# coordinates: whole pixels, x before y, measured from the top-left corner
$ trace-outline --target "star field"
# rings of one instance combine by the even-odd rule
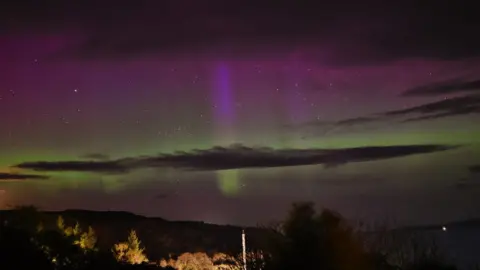
[[[88,1],[68,4],[52,1],[51,6],[25,1],[25,9],[12,0],[0,14],[5,28],[0,37],[0,123],[0,206],[32,203],[46,209],[70,208],[115,209],[174,219],[192,219],[223,223],[253,224],[280,218],[292,201],[310,200],[353,217],[382,219],[390,215],[405,223],[427,223],[480,215],[477,207],[479,191],[478,176],[473,170],[480,162],[480,129],[477,125],[480,113],[478,39],[470,34],[479,24],[469,12],[453,7],[446,9],[439,3],[435,11],[406,3],[389,6],[374,4],[326,5],[319,11],[313,3],[295,6],[278,3],[271,7],[245,2],[243,7],[211,1],[205,6],[189,1],[165,4],[120,2],[97,5]],[[460,21],[448,22],[448,15],[457,14]]]

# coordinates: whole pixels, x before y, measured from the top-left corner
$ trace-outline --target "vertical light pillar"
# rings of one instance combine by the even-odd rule
[[[247,270],[247,266],[246,253],[246,245],[245,232],[242,228],[242,250],[243,260],[244,270]]]
[[[215,71],[213,93],[214,106],[215,142],[222,146],[229,146],[235,142],[235,111],[234,92],[232,88],[230,76],[230,70],[228,65],[224,63],[219,63],[216,67]],[[219,187],[224,195],[232,196],[238,193],[239,189],[239,173],[237,169],[216,172]]]

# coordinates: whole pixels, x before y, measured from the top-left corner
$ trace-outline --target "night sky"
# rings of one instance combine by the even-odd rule
[[[476,9],[461,1],[436,1],[431,5],[367,1],[336,1],[332,4],[285,1],[188,1],[2,1],[0,19],[0,207],[32,203],[43,209],[78,208],[100,210],[123,210],[170,219],[201,220],[214,223],[255,224],[281,219],[292,201],[312,200],[320,207],[332,208],[351,218],[383,220],[392,219],[401,224],[433,223],[480,216],[480,57],[479,18]]]

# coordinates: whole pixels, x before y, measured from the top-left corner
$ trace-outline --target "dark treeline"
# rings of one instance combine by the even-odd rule
[[[383,233],[368,234],[351,225],[338,213],[328,210],[317,213],[312,203],[295,203],[284,221],[279,226],[262,228],[264,234],[262,248],[249,246],[247,254],[247,269],[283,270],[304,269],[349,270],[448,270],[457,269],[448,263],[433,244],[425,245],[409,240],[404,236],[393,235],[387,232]],[[99,246],[102,234],[98,235],[93,228],[77,222],[65,221],[61,215],[57,216],[54,226],[45,226],[44,214],[33,207],[19,207],[10,211],[9,215],[0,215],[0,268],[8,270],[13,269],[77,270],[98,269],[106,270],[113,269],[178,269],[182,270],[207,269],[243,269],[242,253],[219,251],[214,254],[204,251],[194,250],[180,254],[171,253],[160,260],[149,260],[145,247],[132,227],[126,239],[119,239],[111,247]],[[116,222],[112,222],[111,227],[116,226]]]

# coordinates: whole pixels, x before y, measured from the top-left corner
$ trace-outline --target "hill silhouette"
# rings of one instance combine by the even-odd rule
[[[264,247],[267,229],[255,228],[244,228],[237,226],[208,224],[203,222],[189,221],[170,221],[156,217],[147,217],[123,211],[95,211],[70,209],[62,211],[42,211],[40,218],[43,227],[47,229],[55,228],[58,217],[62,216],[66,224],[74,226],[77,221],[84,230],[90,225],[98,236],[98,244],[101,249],[110,250],[114,244],[126,239],[130,230],[134,229],[145,246],[147,256],[152,260],[158,260],[171,254],[176,255],[187,252],[205,252],[209,254],[220,252],[233,255],[241,253],[241,235],[242,229],[246,231],[249,247],[254,249]],[[18,213],[12,210],[2,210],[0,214],[0,219],[7,222]]]
[[[363,269],[398,269],[392,267],[401,265],[395,259],[400,258],[406,268],[401,269],[456,269],[442,267],[450,265],[445,256],[453,250],[444,249],[431,240],[428,233],[424,234],[421,230],[441,229],[442,226],[430,226],[374,230],[361,233],[337,212],[325,209],[321,213],[316,213],[313,203],[294,204],[286,219],[277,228],[244,228],[237,226],[208,224],[203,222],[187,221],[169,221],[162,218],[143,216],[121,211],[95,211],[71,209],[63,211],[38,211],[32,206],[26,206],[0,212],[0,232],[6,240],[11,239],[3,247],[6,254],[4,258],[16,265],[17,261],[10,258],[16,254],[22,254],[36,245],[47,251],[47,261],[57,260],[63,265],[76,266],[110,263],[112,267],[132,262],[116,255],[124,256],[118,244],[131,239],[132,234],[142,242],[137,246],[146,248],[142,256],[149,259],[149,265],[160,265],[176,267],[185,263],[194,264],[201,262],[212,264],[214,260],[222,264],[228,262],[239,265],[238,256],[241,252],[241,240],[242,230],[246,231],[249,266],[255,265],[265,269],[311,269],[311,264],[318,264],[330,269],[356,270]],[[93,245],[89,245],[89,236],[83,240],[86,231],[92,231],[87,227],[92,227],[97,237]],[[472,227],[479,220],[472,220],[449,223]],[[475,263],[468,254],[465,258],[465,265]],[[22,245],[16,246],[16,238],[25,240]],[[441,268],[432,267],[431,263],[440,263]],[[18,248],[12,253],[11,245]],[[11,237],[17,231],[17,236]]]

